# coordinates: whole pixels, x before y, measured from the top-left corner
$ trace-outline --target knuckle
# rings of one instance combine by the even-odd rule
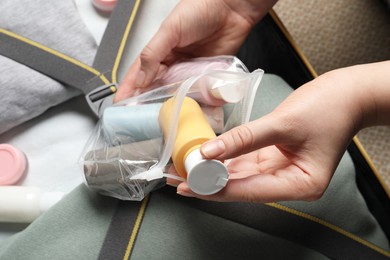
[[[141,66],[146,65],[150,62],[153,56],[153,50],[150,48],[151,47],[147,45],[147,47],[146,45],[140,54]]]
[[[242,196],[243,199],[241,200],[243,201],[251,203],[257,203],[261,202],[260,198],[255,194],[248,192],[246,194],[245,192]]]
[[[242,125],[242,126],[234,128],[230,131],[229,141],[230,145],[233,145],[235,149],[238,153],[242,153],[253,147],[254,137],[253,133],[249,127],[245,125]]]

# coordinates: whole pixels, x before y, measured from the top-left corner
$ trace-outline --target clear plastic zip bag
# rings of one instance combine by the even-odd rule
[[[165,185],[167,177],[190,183],[190,176],[194,192],[201,194],[210,194],[222,188],[228,180],[226,174],[215,175],[210,182],[203,173],[207,171],[204,167],[213,167],[219,171],[224,167],[222,162],[206,162],[199,167],[200,153],[195,151],[201,143],[236,126],[248,122],[255,95],[263,74],[260,69],[250,73],[241,61],[232,56],[217,56],[208,58],[197,58],[174,64],[160,77],[154,81],[146,92],[120,102],[105,109],[95,129],[85,147],[80,160],[86,185],[91,189],[103,194],[125,200],[142,200],[148,193]],[[177,169],[173,175],[171,169]],[[200,174],[186,174],[196,172]]]

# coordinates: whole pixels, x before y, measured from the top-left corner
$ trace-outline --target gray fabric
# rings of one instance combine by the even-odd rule
[[[321,259],[329,259],[317,252],[289,241],[264,233],[240,224],[217,217],[194,208],[188,207],[168,196],[157,196],[161,194],[153,194],[150,201],[135,245],[130,259],[184,259],[193,260],[220,259]]]
[[[15,235],[0,245],[0,259],[27,259],[31,260],[36,259],[97,259],[102,244],[116,206],[117,200],[110,198],[97,195],[91,192],[83,185],[81,185],[59,203],[52,208],[45,214],[38,218],[23,231]]]
[[[107,75],[112,72],[106,70],[111,69],[113,68],[116,61],[118,51],[122,43],[126,44],[129,39],[124,38],[126,30],[133,27],[129,22],[131,15],[137,12],[136,0],[127,0],[125,1],[118,1],[114,10],[111,15],[102,39],[99,45],[99,55],[96,56],[93,65],[93,67],[105,74],[109,80],[113,81],[112,75]]]
[[[97,49],[97,45],[79,16],[72,0],[53,1],[39,0],[34,1],[24,0],[1,0],[0,5],[0,27],[21,35],[70,56],[87,64],[91,64]],[[0,55],[0,95],[0,134],[38,115],[52,107],[81,93],[78,90],[64,86],[48,77],[26,67]]]

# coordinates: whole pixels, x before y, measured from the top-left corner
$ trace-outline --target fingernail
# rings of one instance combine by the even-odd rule
[[[142,87],[144,83],[145,79],[145,72],[141,70],[140,70],[137,75],[137,78],[135,82],[136,87]]]
[[[177,194],[182,196],[189,197],[194,197],[194,195],[190,193],[182,191],[177,191]]]
[[[216,140],[208,141],[201,146],[201,152],[208,158],[214,158],[222,154],[225,150],[225,145],[223,141],[218,139]]]

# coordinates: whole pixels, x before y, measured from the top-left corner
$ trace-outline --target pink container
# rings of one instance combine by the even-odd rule
[[[27,168],[27,159],[22,152],[11,145],[7,144],[0,144],[0,186],[16,184],[24,175]]]
[[[106,13],[112,12],[116,5],[117,0],[92,0],[92,4],[99,10]]]

